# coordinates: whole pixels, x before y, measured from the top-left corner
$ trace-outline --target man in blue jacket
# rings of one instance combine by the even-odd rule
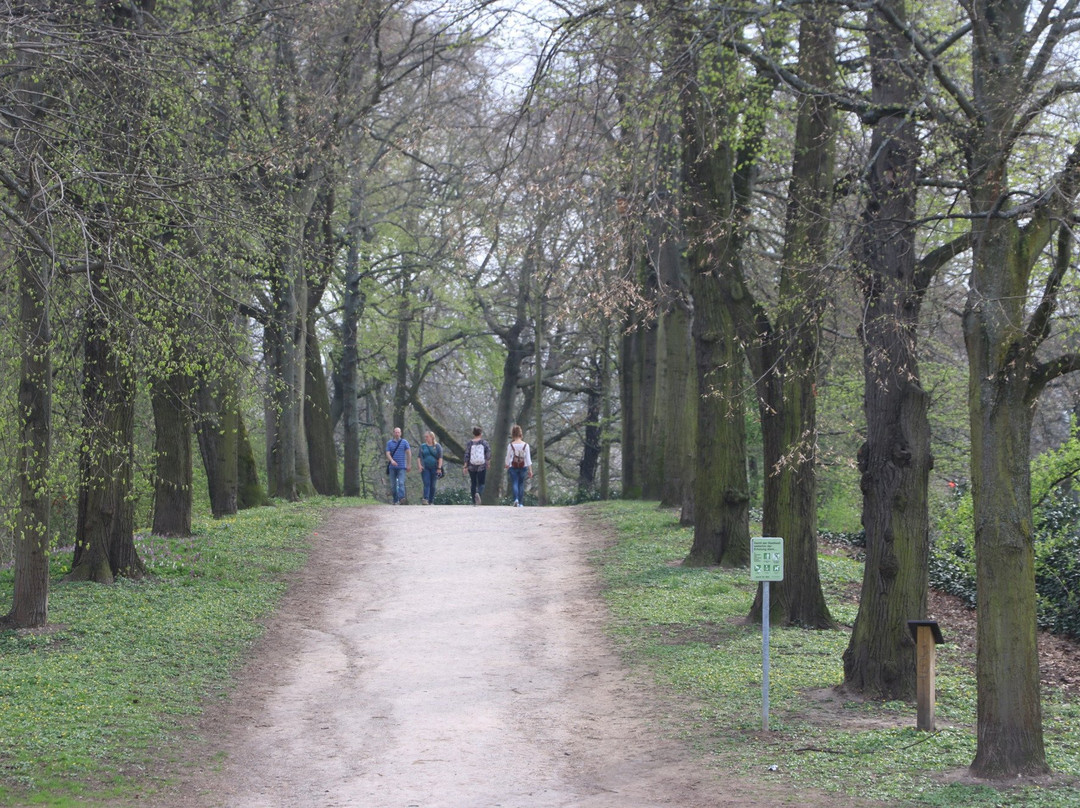
[[[411,463],[411,447],[407,440],[403,438],[401,428],[394,428],[393,437],[386,445],[387,469],[390,482],[393,504],[406,504],[406,490],[405,486],[407,469]]]

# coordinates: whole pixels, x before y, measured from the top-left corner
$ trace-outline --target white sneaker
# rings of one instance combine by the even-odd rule
[[[480,505],[481,503],[481,497],[479,493],[478,493],[474,495],[474,504],[476,505]]]

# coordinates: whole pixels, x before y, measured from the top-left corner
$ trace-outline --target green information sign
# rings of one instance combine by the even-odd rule
[[[751,581],[782,581],[784,577],[783,550],[783,538],[775,537],[751,537]]]

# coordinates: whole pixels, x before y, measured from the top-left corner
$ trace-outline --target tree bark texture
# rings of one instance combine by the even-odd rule
[[[233,389],[233,379],[204,374],[197,382],[194,398],[197,415],[196,430],[198,444],[206,475],[212,515],[216,519],[236,514],[238,509],[238,435],[239,415]]]
[[[92,299],[87,310],[84,344],[83,417],[84,438],[80,461],[80,478],[77,529],[73,566],[68,579],[111,583],[115,577],[140,577],[145,571],[134,544],[134,517],[131,493],[133,465],[135,391],[129,363],[116,351],[120,341],[112,331],[105,312],[108,299],[103,287],[101,273],[92,276]]]
[[[341,332],[342,352],[339,373],[341,380],[343,447],[343,491],[346,496],[361,496],[360,463],[360,448],[361,444],[358,415],[359,397],[357,332],[366,301],[361,285],[360,256],[361,231],[359,220],[362,208],[362,190],[355,186],[349,208],[349,236],[345,269],[345,286]]]
[[[237,508],[241,510],[270,504],[267,494],[259,479],[257,463],[252,445],[242,416],[238,415],[236,422],[237,463]]]
[[[151,400],[155,429],[155,456],[153,534],[166,536],[190,536],[192,524],[192,430],[189,400],[190,381],[181,373],[174,373],[168,378],[156,381],[151,391]]]
[[[695,565],[719,564],[739,566],[749,563],[749,494],[746,473],[746,441],[742,385],[744,380],[742,351],[731,310],[723,303],[723,291],[737,265],[742,238],[736,222],[737,201],[734,195],[737,154],[724,134],[734,123],[715,112],[713,94],[722,95],[733,88],[713,85],[714,76],[726,73],[718,64],[699,65],[696,60],[686,59],[685,75],[680,77],[686,238],[690,290],[693,300],[693,339],[697,396],[693,470],[694,541],[685,563]],[[717,62],[727,58],[712,50]]]
[[[596,489],[599,463],[602,446],[602,383],[594,371],[593,383],[586,395],[586,413],[582,457],[578,467],[577,487],[580,492],[591,492]]]
[[[692,326],[693,311],[682,238],[658,222],[653,228],[663,236],[649,245],[649,253],[657,266],[659,312],[656,333],[657,348],[656,359],[655,391],[650,431],[651,481],[645,488],[648,493],[655,491],[662,507],[682,507],[687,489],[692,489],[695,469],[697,383]],[[671,219],[662,210],[657,219]]]
[[[1008,175],[1015,127],[1030,105],[1025,74],[1042,56],[1031,51],[1042,46],[1024,29],[1031,19],[1026,5],[990,0],[974,0],[968,8],[972,25],[972,103],[980,118],[971,122],[968,138],[968,193],[972,216],[972,265],[962,325],[969,365],[968,400],[971,435],[971,487],[974,511],[977,599],[977,751],[970,770],[977,776],[994,778],[1041,774],[1048,770],[1043,739],[1038,661],[1033,531],[1029,453],[1033,412],[1041,387],[1032,381],[1039,365],[1035,352],[1048,335],[1050,318],[1056,307],[1056,292],[1048,285],[1037,307],[1031,297],[1033,273],[1061,222],[1072,215],[1080,184],[1074,152],[1038,206],[1024,221],[1007,213],[1016,194]]]
[[[52,500],[49,481],[52,439],[52,338],[49,307],[49,290],[52,259],[37,243],[41,229],[49,227],[42,211],[47,204],[36,179],[41,172],[42,156],[48,152],[48,142],[37,134],[37,126],[46,116],[55,94],[38,69],[44,52],[35,47],[42,36],[30,27],[13,26],[9,36],[30,46],[13,51],[8,62],[18,80],[16,96],[20,102],[12,106],[9,119],[10,137],[19,140],[27,151],[18,153],[24,164],[10,167],[19,173],[23,191],[15,207],[29,231],[4,237],[14,259],[18,299],[18,319],[19,381],[16,416],[19,430],[16,465],[18,504],[13,534],[14,566],[13,599],[10,611],[0,619],[3,628],[33,628],[45,625],[48,618],[50,525]]]
[[[306,345],[306,364],[307,380],[305,384],[304,417],[312,485],[317,493],[326,496],[340,496],[342,492],[338,477],[337,452],[330,413],[330,397],[319,344],[313,323],[309,323]]]
[[[834,627],[821,587],[817,560],[816,417],[816,373],[820,326],[830,247],[828,239],[833,194],[835,157],[835,114],[829,98],[815,95],[801,98],[798,113],[776,321],[775,361],[764,387],[762,427],[766,467],[764,534],[784,538],[786,580],[772,584],[772,622],[820,628]],[[835,69],[835,32],[830,10],[808,6],[799,31],[799,73],[814,87],[830,87]],[[760,589],[751,614],[761,617]]]
[[[292,501],[314,493],[311,481],[303,414],[305,396],[307,315],[308,296],[304,232],[314,204],[319,172],[312,167],[305,179],[293,181],[294,187],[284,192],[282,202],[281,232],[275,266],[271,274],[271,308],[268,322],[264,328],[264,343],[268,369],[266,423],[268,487],[270,496]]]
[[[393,402],[392,427],[401,427],[404,433],[406,426],[406,413],[410,389],[408,374],[409,368],[409,355],[410,331],[413,319],[413,311],[411,298],[411,285],[412,279],[408,272],[402,271],[399,293],[396,350],[394,398]]]
[[[977,752],[971,768],[977,776],[995,778],[1048,772],[1042,730],[1037,640],[1033,525],[1030,483],[1030,433],[1035,402],[1030,387],[1033,358],[1028,352],[1023,324],[1028,281],[1033,265],[1032,253],[1015,221],[989,216],[975,224],[973,268],[963,323],[969,366],[968,404],[971,433],[971,485],[975,524],[977,607]]]
[[[932,464],[927,393],[921,388],[917,354],[917,327],[925,282],[918,277],[915,249],[916,177],[920,147],[914,120],[896,112],[882,117],[874,126],[868,156],[867,194],[856,257],[864,302],[864,320],[860,328],[864,349],[864,409],[868,434],[858,456],[863,498],[862,518],[867,548],[859,611],[844,658],[844,683],[847,688],[876,698],[913,700],[917,694],[915,648],[906,621],[926,618],[929,550],[928,487]],[[868,19],[874,104],[897,111],[914,107],[919,89],[904,68],[910,64],[910,40],[872,12]],[[906,20],[906,0],[891,0],[889,7],[895,19]]]
[[[639,309],[629,311],[620,349],[620,380],[623,424],[621,441],[623,497],[629,499],[640,499],[646,496],[647,465],[650,460],[648,428],[651,423],[655,385],[656,325],[654,320]],[[649,262],[635,252],[634,259],[639,279],[639,293],[649,302],[654,301],[656,281]]]
[[[543,342],[546,331],[545,295],[542,290],[534,295],[536,307],[534,326],[534,374],[533,397],[534,432],[532,448],[532,456],[537,504],[543,506],[548,505],[547,468],[545,446],[545,431],[543,415]],[[499,449],[499,480],[503,480],[504,474],[502,460],[505,456],[505,449],[508,442],[508,436],[500,438]]]
[[[17,465],[18,471],[19,509],[16,518],[14,541],[14,587],[12,608],[0,622],[6,628],[31,628],[45,625],[48,616],[50,515],[51,502],[48,480],[51,452],[51,401],[52,397],[51,334],[47,295],[48,260],[38,253],[25,249],[18,252],[17,260],[20,308],[20,379],[18,397],[18,414],[20,434]]]

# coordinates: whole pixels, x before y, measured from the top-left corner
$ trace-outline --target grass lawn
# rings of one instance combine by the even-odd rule
[[[587,506],[590,513],[613,528],[618,540],[599,560],[618,639],[632,663],[646,666],[678,703],[694,705],[692,735],[725,769],[748,775],[786,778],[794,789],[814,787],[897,805],[1071,807],[1080,806],[1080,704],[1056,692],[1044,693],[1044,721],[1048,760],[1056,775],[1038,784],[994,788],[963,776],[975,753],[975,683],[970,663],[947,644],[938,649],[936,733],[917,732],[914,704],[844,701],[831,689],[842,682],[842,656],[849,632],[772,628],[770,646],[770,732],[762,732],[762,638],[760,626],[745,623],[757,588],[746,570],[683,568],[679,563],[691,546],[692,530],[678,527],[677,513],[658,509],[655,504],[619,501]],[[855,619],[862,564],[845,557],[824,554],[820,559],[822,583],[832,616],[848,629]]]
[[[146,771],[161,768],[155,756],[170,748],[184,722],[201,709],[205,700],[223,692],[248,647],[262,633],[262,620],[272,612],[285,589],[287,574],[300,568],[307,557],[308,539],[321,519],[322,505],[311,502],[245,511],[233,519],[197,521],[193,538],[169,540],[145,534],[136,539],[151,576],[141,581],[120,581],[112,586],[58,581],[71,565],[71,552],[59,552],[54,556],[48,627],[40,632],[0,632],[0,803],[31,802],[57,806],[80,805],[95,798],[129,794]],[[0,600],[11,604],[13,577],[9,569],[0,574]]]

